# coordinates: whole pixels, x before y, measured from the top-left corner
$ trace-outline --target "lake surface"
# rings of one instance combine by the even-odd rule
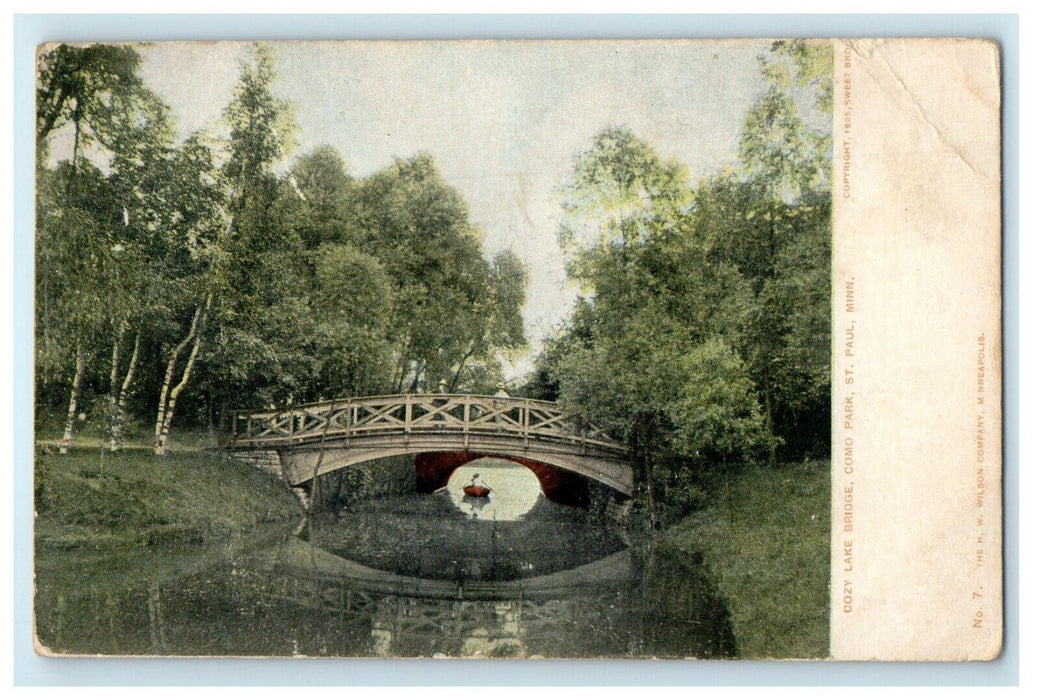
[[[735,652],[728,611],[709,583],[698,557],[651,544],[631,545],[622,531],[593,519],[586,511],[547,502],[528,469],[484,459],[457,470],[444,492],[368,499],[334,515],[313,519],[298,538],[287,529],[245,533],[217,543],[143,548],[108,553],[37,551],[37,632],[41,643],[58,653],[139,655],[416,656],[513,657],[728,657]],[[460,494],[475,472],[495,491],[485,503],[475,503]]]

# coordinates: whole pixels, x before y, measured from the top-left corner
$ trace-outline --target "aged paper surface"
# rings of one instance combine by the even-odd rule
[[[696,41],[216,42],[41,46],[38,54],[36,648],[46,654],[400,657],[815,658],[870,660],[976,660],[997,656],[1002,638],[999,48],[990,42],[957,40]]]
[[[854,40],[835,43],[833,340],[834,368],[831,653],[837,659],[934,660],[992,659],[1000,652],[1002,638],[1000,220],[1000,89],[999,48],[991,42],[948,40]]]

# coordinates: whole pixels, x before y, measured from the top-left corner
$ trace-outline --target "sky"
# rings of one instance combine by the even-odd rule
[[[483,244],[488,257],[510,248],[527,264],[530,282],[524,316],[530,351],[507,365],[507,377],[515,379],[530,369],[544,337],[566,321],[579,290],[567,280],[557,234],[561,213],[558,194],[572,170],[577,153],[589,148],[598,131],[624,124],[666,158],[674,157],[688,167],[693,182],[735,162],[737,142],[744,115],[765,87],[755,57],[768,51],[768,42],[724,41],[490,41],[274,42],[277,77],[274,93],[294,103],[299,129],[296,156],[331,144],[343,155],[351,175],[361,178],[391,164],[394,158],[430,152],[446,181],[458,190],[469,205],[472,223],[483,231]],[[239,74],[239,62],[252,54],[251,43],[217,42],[170,42],[141,46],[143,80],[172,107],[182,137],[202,127],[220,131],[221,112],[230,99]]]

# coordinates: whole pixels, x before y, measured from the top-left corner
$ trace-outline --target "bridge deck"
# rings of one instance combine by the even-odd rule
[[[562,409],[554,403],[524,398],[466,395],[420,394],[352,398],[301,405],[280,410],[234,413],[231,449],[272,449],[321,440],[340,440],[357,436],[445,434],[512,436],[522,440],[533,439],[595,449],[620,456],[626,453],[625,446],[608,435],[605,430],[576,414]]]

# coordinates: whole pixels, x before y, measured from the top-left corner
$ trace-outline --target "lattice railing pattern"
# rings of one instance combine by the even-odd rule
[[[604,429],[574,413],[565,411],[555,403],[524,398],[439,394],[408,394],[402,395],[363,397],[315,403],[268,411],[236,412],[233,417],[233,444],[263,445],[290,444],[321,438],[331,439],[364,435],[442,433],[483,434],[512,434],[522,438],[535,438],[593,446],[621,453],[625,451],[624,445],[610,437]]]

